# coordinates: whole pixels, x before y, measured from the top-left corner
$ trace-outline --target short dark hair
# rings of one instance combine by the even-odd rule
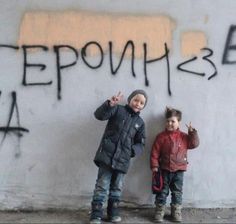
[[[170,118],[174,116],[177,117],[178,121],[181,121],[182,117],[182,112],[179,110],[172,108],[166,107],[166,110],[165,115],[166,119]]]

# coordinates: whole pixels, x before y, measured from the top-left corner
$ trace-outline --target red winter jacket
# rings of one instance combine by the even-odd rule
[[[174,172],[178,170],[183,170],[184,172],[187,168],[187,150],[195,148],[199,145],[199,138],[196,130],[195,129],[187,134],[183,132],[182,133],[179,129],[175,131],[168,131],[166,130],[157,135],[157,136],[152,147],[150,162],[151,169],[159,167],[162,169]]]

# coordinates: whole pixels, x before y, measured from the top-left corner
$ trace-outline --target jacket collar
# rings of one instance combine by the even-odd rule
[[[180,133],[180,129],[178,128],[177,130],[173,131],[168,131],[166,128],[165,131],[166,133],[175,135],[176,134]]]

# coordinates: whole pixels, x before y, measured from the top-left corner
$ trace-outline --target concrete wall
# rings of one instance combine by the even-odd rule
[[[150,189],[151,173],[149,169],[149,159],[150,149],[156,133],[164,128],[163,114],[166,106],[176,107],[183,111],[182,129],[186,131],[185,124],[191,122],[199,131],[201,144],[196,150],[189,152],[189,166],[185,175],[184,194],[184,206],[203,207],[230,207],[236,204],[236,193],[234,186],[236,182],[236,168],[235,117],[236,113],[235,94],[236,79],[235,68],[236,59],[235,50],[235,14],[236,2],[232,0],[225,1],[221,0],[168,0],[164,1],[148,0],[118,1],[104,0],[100,1],[84,0],[51,1],[43,0],[2,0],[0,11],[0,108],[0,209],[23,208],[69,208],[73,209],[89,205],[96,178],[97,168],[92,162],[106,123],[95,120],[93,112],[102,102],[120,90],[127,97],[131,91],[137,88],[145,89],[149,96],[148,105],[142,113],[147,129],[147,143],[145,153],[140,157],[134,159],[126,178],[123,197],[124,201],[133,204],[152,204],[153,198]],[[127,50],[119,69],[115,72],[127,42]],[[112,75],[111,64],[114,70]]]

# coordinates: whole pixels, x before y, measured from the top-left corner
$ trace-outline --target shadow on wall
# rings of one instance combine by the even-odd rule
[[[132,164],[126,177],[126,182],[125,180],[124,185],[123,202],[136,205],[153,204],[153,196],[151,190],[151,173],[149,159],[150,161],[150,154],[153,143],[157,134],[163,130],[165,125],[165,120],[163,115],[156,116],[152,116],[145,120],[146,130],[146,140],[145,151],[141,156],[134,158]]]
[[[11,180],[1,188],[7,187],[7,189],[3,192],[6,196],[1,205],[2,208],[8,208],[27,209],[32,207],[36,209],[46,209],[50,208],[67,209],[74,209],[82,207],[90,203],[96,179],[97,169],[93,162],[93,159],[99,143],[103,128],[103,124],[97,122],[93,118],[93,112],[83,119],[78,116],[69,122],[65,120],[57,124],[49,122],[42,136],[50,136],[50,141],[37,145],[37,157],[33,157],[30,162],[35,165],[25,170],[24,174],[27,178],[27,183],[24,179],[16,177],[11,185]],[[21,173],[21,166],[14,175]],[[9,176],[11,178],[13,174]]]
[[[92,110],[91,114],[89,114],[82,119],[78,117],[69,122],[63,122],[63,126],[57,127],[51,140],[48,148],[56,150],[48,154],[47,163],[46,165],[47,175],[44,180],[50,190],[47,194],[63,196],[63,204],[77,207],[80,203],[80,198],[85,198],[90,201],[93,189],[96,181],[97,169],[93,161],[96,152],[105,127],[105,122],[100,122],[95,119]],[[74,196],[75,202],[71,201],[71,196]],[[57,142],[54,138],[59,140]]]

